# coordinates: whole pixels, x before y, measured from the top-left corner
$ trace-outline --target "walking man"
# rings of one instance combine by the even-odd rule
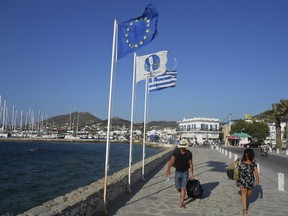
[[[170,170],[172,166],[172,165],[176,168],[175,173],[175,186],[177,190],[180,194],[180,202],[179,207],[181,208],[185,208],[184,204],[184,200],[186,192],[186,185],[188,181],[188,176],[190,180],[194,178],[193,173],[193,169],[192,152],[187,149],[188,145],[186,139],[181,139],[179,145],[178,143],[178,148],[175,149],[171,158],[168,164],[167,170],[166,172],[166,176],[167,178],[170,174]]]

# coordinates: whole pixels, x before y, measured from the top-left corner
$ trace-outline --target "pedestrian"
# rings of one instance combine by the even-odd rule
[[[170,160],[167,167],[166,176],[167,178],[170,174],[170,170],[172,166],[172,164],[175,168],[175,186],[177,190],[180,194],[180,202],[179,207],[181,208],[185,208],[184,204],[184,200],[186,193],[186,185],[188,181],[188,178],[193,179],[194,178],[193,173],[193,169],[192,152],[187,149],[188,145],[186,139],[181,139],[180,142],[177,147],[176,147]]]
[[[251,197],[254,185],[258,185],[259,183],[259,175],[256,161],[254,160],[255,154],[253,150],[249,148],[248,148],[243,151],[243,156],[240,160],[239,167],[239,181],[238,179],[237,184],[240,188],[241,192],[242,203],[243,209],[243,213],[246,214],[248,213],[249,202],[249,198]]]

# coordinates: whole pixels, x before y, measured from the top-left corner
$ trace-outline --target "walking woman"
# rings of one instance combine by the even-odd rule
[[[242,203],[243,209],[243,213],[246,214],[248,213],[249,199],[251,196],[254,185],[258,185],[259,183],[259,175],[256,161],[254,160],[255,154],[253,150],[248,148],[246,150],[245,148],[239,167],[239,172],[240,174],[238,182],[238,186],[240,187],[241,193]]]

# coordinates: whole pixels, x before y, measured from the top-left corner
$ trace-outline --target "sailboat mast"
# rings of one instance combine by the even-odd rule
[[[12,109],[12,123],[11,128],[12,126],[12,132],[14,129],[14,110],[15,108],[13,104]]]
[[[23,122],[22,123],[23,118],[22,120],[23,116],[23,110],[21,110],[20,113],[20,132],[22,132]]]
[[[5,125],[6,111],[6,100],[4,100],[3,111],[3,118],[2,129],[4,130],[5,129]]]

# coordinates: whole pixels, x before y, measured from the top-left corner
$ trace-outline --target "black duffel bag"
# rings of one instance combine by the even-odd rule
[[[203,190],[202,185],[201,185],[199,180],[193,179],[194,180],[189,179],[186,185],[186,188],[187,194],[189,198],[202,198],[203,196]]]

